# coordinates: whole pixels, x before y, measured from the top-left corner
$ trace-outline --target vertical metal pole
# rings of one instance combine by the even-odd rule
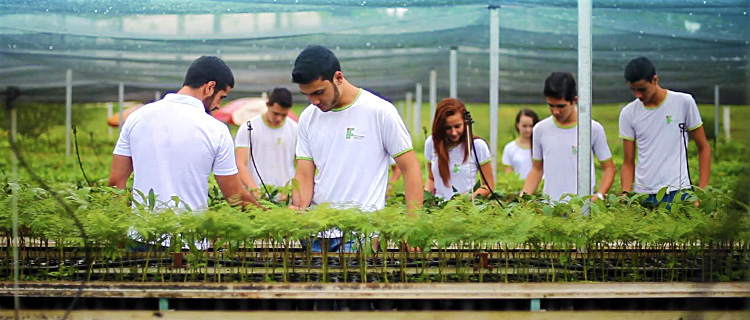
[[[497,165],[498,122],[499,86],[499,35],[500,31],[499,16],[499,6],[490,6],[490,71],[489,69],[490,77],[489,101],[490,115],[490,144],[492,172],[493,177],[496,177]],[[490,186],[492,187],[494,191],[494,186]]]
[[[586,197],[591,195],[591,165],[592,159],[591,136],[592,70],[592,40],[591,27],[592,5],[591,0],[578,0],[578,76],[579,80],[578,121],[578,182],[577,195],[580,197]],[[586,204],[582,209],[582,214],[588,215],[588,207]]]
[[[18,310],[21,308],[18,292],[20,288],[19,257],[20,258],[19,248],[18,219],[18,194],[19,190],[18,179],[18,163],[15,152],[11,152],[11,189],[12,195],[11,199],[12,233],[13,261],[14,297],[14,307],[16,320],[19,318]],[[10,97],[12,89],[8,88],[6,101],[10,114],[10,138],[16,145],[17,121],[17,114],[12,100],[15,99]]]
[[[161,92],[157,90],[158,91],[155,91],[154,101],[159,101],[161,98]]]
[[[120,82],[118,86],[118,95],[119,115],[118,136],[121,133],[124,120],[123,121],[124,115],[124,83]]]
[[[415,141],[419,141],[422,137],[420,128],[421,122],[421,112],[422,98],[423,92],[421,83],[417,83],[415,90],[415,103],[413,107],[412,118],[412,136]]]
[[[71,146],[71,136],[72,114],[72,69],[67,69],[66,74],[66,157],[70,156]]]
[[[108,102],[106,103],[107,109],[107,118],[108,118],[112,117],[113,113],[113,104],[112,102]],[[110,139],[111,139],[113,135],[113,131],[112,127],[108,125],[108,135]]]
[[[730,107],[728,106],[724,106],[723,119],[723,124],[725,139],[727,142],[731,141],[730,122]]]
[[[437,73],[435,69],[430,70],[430,79],[429,77],[430,85],[429,93],[430,109],[430,127],[427,129],[431,131],[433,121],[435,114],[437,102]]]
[[[405,95],[405,114],[404,123],[407,124],[411,118],[412,114],[412,105],[413,93],[408,91]],[[411,132],[412,136],[415,135],[413,134],[415,133]]]
[[[719,115],[720,91],[720,87],[719,85],[715,85],[715,91],[714,89],[715,97],[715,108],[714,131],[714,145],[713,152],[711,152],[715,155],[718,155],[717,144],[719,133],[719,124],[720,120]]]
[[[452,47],[450,51],[450,92],[449,96],[452,98],[457,98],[457,47]]]

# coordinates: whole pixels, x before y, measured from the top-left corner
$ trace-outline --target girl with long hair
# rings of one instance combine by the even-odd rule
[[[472,136],[473,142],[471,148],[476,150],[476,159],[472,151],[470,155],[467,136],[469,132],[464,115],[466,108],[460,100],[452,98],[446,98],[441,101],[436,108],[431,135],[425,142],[425,154],[429,170],[429,176],[425,186],[426,190],[444,199],[449,199],[455,194],[463,194],[471,192],[477,178],[478,171],[480,167],[487,181],[482,180],[481,187],[472,192],[474,196],[487,196],[491,193],[487,184],[494,188],[494,179],[492,174],[491,155],[487,142],[475,135]]]
[[[532,144],[532,136],[533,128],[539,120],[538,115],[533,111],[529,109],[522,109],[517,114],[515,118],[515,129],[519,135],[518,138],[506,144],[503,150],[502,163],[507,166],[504,172],[509,173],[514,172],[519,175],[521,179],[525,179],[532,167],[532,156],[531,152]]]

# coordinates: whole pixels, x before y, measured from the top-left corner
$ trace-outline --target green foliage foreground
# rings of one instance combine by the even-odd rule
[[[301,214],[281,206],[262,211],[258,209],[238,210],[220,201],[205,212],[179,214],[172,210],[154,210],[153,195],[146,195],[146,202],[131,209],[129,192],[103,187],[63,188],[60,194],[81,222],[89,239],[82,239],[80,230],[45,190],[28,184],[4,184],[0,200],[0,232],[9,246],[11,237],[12,189],[17,191],[21,234],[24,238],[22,272],[25,280],[79,279],[90,269],[89,277],[97,280],[162,281],[339,281],[369,282],[458,281],[720,281],[750,280],[750,219],[747,206],[733,199],[733,192],[713,189],[692,192],[686,201],[650,208],[640,205],[641,196],[608,198],[591,204],[588,217],[580,214],[584,202],[577,198],[552,206],[536,199],[505,199],[502,207],[493,202],[478,201],[474,204],[462,197],[430,207],[415,215],[408,215],[402,206],[391,205],[380,211],[337,210],[323,205]],[[340,227],[347,239],[355,242],[358,252],[349,254],[335,253],[312,254],[300,247],[300,242],[332,227]],[[164,244],[170,234],[171,247],[150,246],[145,252],[132,252],[139,244],[124,235],[134,229],[150,244]],[[170,268],[172,252],[186,252],[187,269]],[[2,278],[11,276],[10,254],[8,249],[2,263]],[[82,258],[84,240],[93,247],[92,264]],[[204,238],[217,250],[200,250],[192,244]],[[409,246],[422,248],[422,252],[408,252],[403,244],[408,242]],[[385,251],[375,251],[371,248],[376,240]],[[181,249],[182,243],[188,244],[190,249]]]

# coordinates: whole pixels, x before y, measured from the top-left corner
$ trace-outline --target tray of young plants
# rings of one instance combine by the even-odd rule
[[[0,256],[0,280],[11,280],[13,273],[11,249],[11,189],[17,191],[21,257],[19,265],[22,281],[82,280],[154,282],[548,282],[570,281],[696,282],[750,281],[750,219],[747,205],[735,200],[734,192],[716,189],[688,191],[689,196],[672,204],[649,207],[641,205],[643,196],[611,196],[588,205],[588,213],[582,214],[586,202],[574,196],[566,203],[550,203],[544,199],[501,195],[499,200],[472,200],[460,195],[449,201],[441,201],[427,195],[424,208],[408,212],[398,197],[381,211],[338,210],[324,205],[300,212],[288,209],[285,202],[262,201],[269,210],[235,208],[227,205],[215,188],[211,190],[211,207],[203,212],[182,212],[160,208],[153,193],[137,195],[138,201],[127,191],[101,187],[73,186],[53,189],[72,210],[75,220],[60,206],[48,191],[23,182],[5,184],[0,195],[0,235],[3,240]],[[343,242],[352,242],[353,252],[311,252],[307,246],[321,231],[338,228],[344,236]],[[272,193],[289,191],[275,188]]]

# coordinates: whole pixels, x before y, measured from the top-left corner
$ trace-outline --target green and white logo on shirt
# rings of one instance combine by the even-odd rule
[[[454,164],[453,171],[453,173],[458,173],[460,169],[460,166],[458,164]]]
[[[672,115],[667,115],[666,118],[666,122],[667,124],[671,124],[672,120]]]
[[[347,129],[346,127],[346,132],[345,139],[350,140],[361,140],[365,137],[362,135],[358,135],[353,132],[355,132],[355,128],[353,127],[348,127]]]
[[[577,155],[578,151],[578,150],[577,146],[570,146],[572,147],[572,151],[571,149],[573,155]]]

